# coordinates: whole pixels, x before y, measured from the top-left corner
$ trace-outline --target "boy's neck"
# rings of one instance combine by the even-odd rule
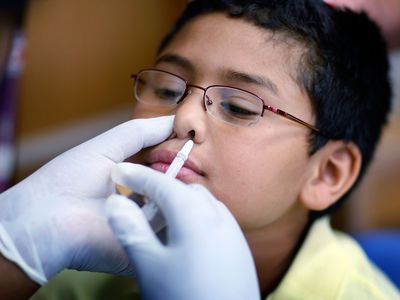
[[[308,211],[300,209],[294,210],[285,216],[261,230],[250,232],[246,232],[246,237],[253,255],[256,267],[261,293],[264,298],[274,290],[279,284],[292,262],[300,246],[309,227]]]

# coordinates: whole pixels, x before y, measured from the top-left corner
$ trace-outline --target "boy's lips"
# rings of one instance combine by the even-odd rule
[[[165,173],[176,156],[177,152],[166,150],[160,150],[162,149],[150,152],[145,162],[152,168]],[[177,176],[178,179],[186,179],[190,177],[204,176],[204,173],[196,162],[190,158],[190,154],[189,157],[184,164],[184,165],[180,171]]]

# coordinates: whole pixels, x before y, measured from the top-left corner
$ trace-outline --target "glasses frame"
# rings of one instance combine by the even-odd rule
[[[136,89],[137,79],[139,75],[143,72],[150,71],[155,71],[168,74],[178,78],[185,83],[185,90],[183,94],[180,99],[175,103],[178,104],[184,100],[190,93],[190,88],[197,88],[203,91],[203,103],[205,111],[207,111],[206,100],[207,102],[206,95],[208,89],[216,87],[222,87],[229,88],[241,91],[249,94],[255,97],[260,100],[263,106],[263,109],[260,115],[263,118],[265,110],[267,110],[277,115],[297,123],[308,128],[316,133],[331,139],[330,136],[318,128],[308,123],[293,115],[275,107],[274,106],[266,105],[263,99],[257,95],[249,91],[239,88],[233,86],[225,85],[211,85],[204,88],[204,87],[190,83],[185,79],[180,76],[170,72],[154,68],[141,69],[137,74],[131,74],[131,78],[133,79],[134,83],[134,94],[136,98],[140,101],[136,94]]]

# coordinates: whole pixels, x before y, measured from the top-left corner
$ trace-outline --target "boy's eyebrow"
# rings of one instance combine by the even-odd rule
[[[271,81],[270,79],[253,74],[249,74],[228,69],[223,72],[225,78],[234,81],[238,81],[240,82],[254,84],[266,88],[276,95],[279,96],[279,90],[276,84]],[[156,63],[165,62],[174,64],[194,73],[195,67],[187,58],[174,54],[166,54],[159,57],[156,61]]]
[[[194,65],[187,59],[181,56],[173,54],[167,54],[160,56],[156,61],[157,64],[162,62],[166,62],[175,64],[191,72],[193,72],[195,69]]]
[[[254,84],[266,88],[276,95],[278,96],[279,94],[279,90],[276,84],[269,79],[265,77],[257,76],[259,75],[250,74],[239,72],[232,70],[225,70],[224,75],[227,79],[234,80],[246,83]]]

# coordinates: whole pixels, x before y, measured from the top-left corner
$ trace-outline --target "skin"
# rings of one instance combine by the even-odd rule
[[[189,138],[193,139],[195,145],[189,157],[189,164],[177,177],[184,182],[202,184],[229,208],[241,225],[254,256],[262,295],[266,295],[278,284],[291,262],[302,236],[308,225],[308,212],[310,208],[322,209],[336,201],[343,191],[328,197],[332,190],[321,184],[321,178],[337,182],[338,174],[332,161],[327,158],[333,152],[326,150],[325,155],[308,156],[308,145],[309,129],[291,121],[266,111],[258,123],[250,127],[240,128],[228,124],[214,118],[205,111],[202,100],[203,92],[199,89],[193,88],[190,93],[175,111],[154,111],[151,107],[138,103],[134,112],[135,118],[175,113],[174,134],[170,139],[155,147],[142,151],[133,161],[145,164],[157,170],[165,172],[176,153]],[[204,87],[215,84],[223,84],[238,87],[255,93],[267,103],[286,111],[313,125],[313,116],[308,95],[293,81],[298,60],[303,48],[288,40],[283,43],[273,38],[270,32],[239,19],[232,19],[218,13],[198,17],[185,25],[158,58],[155,67],[179,75],[191,83]],[[275,86],[275,93],[268,87],[228,76],[232,71],[262,78]],[[343,157],[352,158],[345,149]],[[329,172],[322,171],[326,165]]]
[[[0,255],[0,274],[4,274],[4,276],[1,276],[0,285],[0,299],[6,299],[13,300],[28,299],[32,295],[38,290],[40,286],[34,282],[30,280],[22,270],[18,266],[11,262],[7,260],[4,256]]]

